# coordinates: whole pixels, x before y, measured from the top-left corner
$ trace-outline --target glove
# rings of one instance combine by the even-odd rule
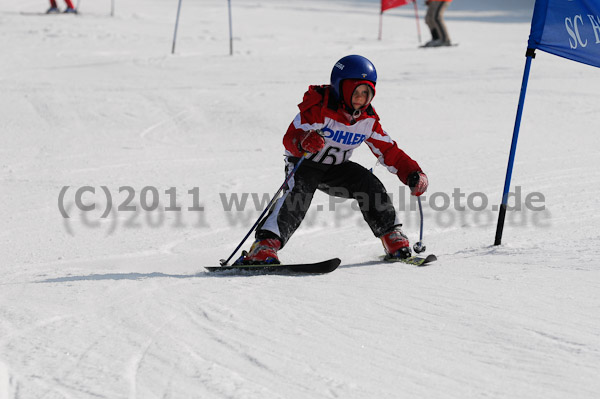
[[[420,196],[427,190],[428,186],[428,179],[426,175],[422,172],[412,172],[408,177],[408,185],[411,189],[411,194],[415,196]]]
[[[300,142],[300,146],[301,150],[310,153],[316,153],[320,151],[325,145],[325,139],[316,131],[312,130],[307,132],[306,132]]]

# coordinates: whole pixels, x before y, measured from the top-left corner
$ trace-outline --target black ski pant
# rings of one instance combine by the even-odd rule
[[[429,28],[432,36],[432,40],[441,40],[444,42],[450,42],[450,38],[443,16],[445,11],[449,4],[449,2],[441,1],[431,1],[428,6],[427,11],[425,18],[425,21]]]
[[[283,247],[301,224],[309,208],[314,195],[317,189],[336,197],[356,199],[363,216],[375,236],[379,237],[391,231],[397,225],[396,212],[391,200],[385,188],[379,179],[371,172],[359,164],[349,161],[336,165],[325,165],[306,160],[300,165],[286,188],[282,197],[278,199],[269,214],[259,226],[256,235],[256,239],[279,238]],[[292,170],[299,158],[289,157],[286,169],[286,174]]]

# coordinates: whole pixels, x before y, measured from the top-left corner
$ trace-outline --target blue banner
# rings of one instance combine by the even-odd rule
[[[559,56],[600,68],[600,0],[536,0],[528,45],[529,48],[538,49]]]

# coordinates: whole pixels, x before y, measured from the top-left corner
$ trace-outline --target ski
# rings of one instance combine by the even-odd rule
[[[340,265],[341,261],[339,258],[333,258],[331,259],[314,263],[288,264],[260,264],[256,265],[244,264],[237,264],[225,266],[207,267],[205,268],[211,272],[215,272],[231,270],[264,272],[269,273],[269,272],[290,271],[298,273],[317,274],[324,274],[332,272]]]
[[[62,12],[51,13],[43,12],[32,12],[22,11],[21,10],[20,15],[33,16],[50,16],[69,15],[80,15],[78,11],[68,13]]]
[[[453,43],[449,45],[433,46],[421,45],[417,48],[424,49],[440,48],[457,47],[458,45],[458,43]]]
[[[430,254],[425,257],[419,256],[413,256],[406,258],[402,259],[398,258],[391,258],[387,255],[381,258],[383,260],[387,262],[399,262],[417,266],[427,266],[433,262],[437,261],[437,256]]]

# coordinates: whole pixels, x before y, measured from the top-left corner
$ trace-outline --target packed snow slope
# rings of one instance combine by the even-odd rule
[[[183,1],[176,52],[171,54],[177,1],[117,0],[112,18],[109,1],[81,1],[80,15],[44,15],[45,1],[3,2],[0,8],[1,219],[0,320],[0,399],[51,398],[597,398],[600,391],[600,205],[599,70],[542,53],[534,60],[511,188],[521,209],[509,212],[502,246],[492,246],[520,87],[533,1],[455,0],[446,13],[454,48],[419,50],[413,7],[403,7],[384,14],[383,40],[378,41],[378,1],[317,1],[233,0],[233,57],[229,53],[227,1]],[[332,274],[315,276],[207,273],[203,266],[215,265],[235,248],[283,180],[282,138],[308,85],[327,83],[333,63],[347,54],[361,54],[375,62],[379,76],[374,103],[385,129],[428,173],[431,185],[424,201],[425,244],[440,260],[426,269],[377,261],[384,251],[350,201],[340,203],[318,193],[305,223],[279,255],[284,262],[315,261],[339,256],[344,264]],[[353,160],[373,169],[392,194],[410,241],[418,240],[418,214],[398,179],[381,166],[366,147],[355,152]],[[422,21],[423,42],[430,37]]]

